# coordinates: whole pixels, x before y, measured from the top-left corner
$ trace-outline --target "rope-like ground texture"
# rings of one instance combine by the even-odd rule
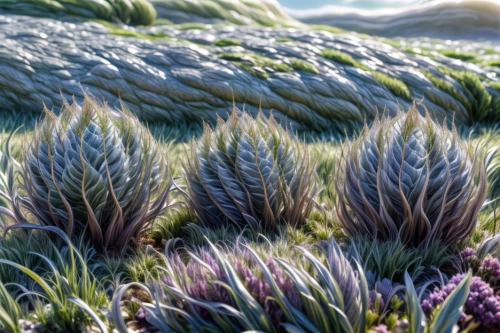
[[[205,30],[180,30],[172,25],[127,30],[119,29],[119,33],[98,23],[67,23],[52,19],[0,14],[0,110],[13,110],[21,112],[40,112],[43,104],[57,112],[64,99],[81,99],[85,90],[115,106],[122,101],[144,121],[172,124],[187,123],[204,120],[213,121],[217,114],[226,117],[235,104],[255,114],[260,107],[266,114],[272,110],[275,117],[290,124],[296,129],[329,130],[350,122],[361,122],[385,111],[393,114],[400,108],[407,108],[416,101],[422,103],[437,120],[452,119],[468,123],[479,119],[478,112],[499,112],[495,107],[499,91],[491,87],[500,73],[498,67],[485,67],[438,55],[431,57],[405,52],[381,41],[353,34],[335,34],[307,29],[240,27],[215,28],[207,25]],[[473,79],[460,79],[460,71],[472,73]],[[124,31],[135,37],[124,37]]]

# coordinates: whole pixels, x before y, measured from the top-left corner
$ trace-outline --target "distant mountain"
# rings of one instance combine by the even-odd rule
[[[322,24],[334,26],[348,30],[388,37],[426,37],[446,39],[466,39],[475,40],[480,39],[496,41],[500,42],[500,2],[491,0],[466,0],[460,1],[446,0],[444,1],[428,1],[424,3],[397,8],[374,10],[365,10],[353,8],[328,6],[322,8],[307,10],[287,10],[290,15],[305,23],[314,24]]]

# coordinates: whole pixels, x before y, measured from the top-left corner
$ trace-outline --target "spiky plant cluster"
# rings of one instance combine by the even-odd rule
[[[188,202],[198,216],[201,223],[206,226],[218,226],[232,224],[241,227],[272,229],[282,220],[293,226],[298,226],[304,223],[313,206],[312,198],[316,190],[314,170],[307,149],[278,124],[273,117],[267,118],[261,113],[254,119],[248,114],[234,111],[226,121],[219,119],[216,128],[212,131],[207,125],[201,139],[193,144],[191,159],[185,168],[188,187]]]
[[[423,117],[414,108],[405,114],[401,113],[392,119],[386,118],[375,122],[370,129],[366,128],[357,140],[347,143],[344,152],[344,160],[337,174],[338,210],[339,218],[345,229],[352,236],[364,235],[381,240],[400,240],[405,244],[417,246],[423,243],[428,244],[434,241],[440,241],[445,245],[455,244],[469,236],[474,228],[479,210],[482,206],[486,191],[486,182],[484,162],[480,156],[474,153],[472,147],[459,139],[455,130],[451,131],[434,123],[429,116]]]
[[[169,170],[162,150],[149,133],[127,109],[117,112],[86,97],[82,106],[65,104],[64,108],[59,117],[47,110],[45,119],[35,132],[32,143],[28,146],[22,163],[21,178],[21,188],[15,199],[14,215],[19,222],[25,222],[29,219],[22,213],[26,210],[33,215],[37,223],[47,226],[56,226],[64,230],[69,237],[85,235],[96,249],[123,253],[132,240],[137,239],[153,219],[165,209],[171,185]]]

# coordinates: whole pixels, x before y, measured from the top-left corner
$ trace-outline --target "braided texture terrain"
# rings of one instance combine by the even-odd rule
[[[334,34],[324,31],[243,27],[211,28],[207,30],[179,30],[174,25],[119,31],[137,35],[141,38],[112,35],[113,30],[96,23],[71,24],[48,19],[0,15],[0,111],[39,112],[43,104],[57,112],[64,98],[82,100],[84,89],[118,107],[120,97],[141,120],[173,124],[207,121],[215,123],[217,114],[225,118],[235,104],[256,116],[260,106],[267,115],[271,109],[278,122],[288,121],[294,129],[343,130],[346,123],[357,123],[373,119],[378,111],[386,110],[393,115],[401,108],[410,108],[414,100],[422,101],[437,120],[456,118],[459,122],[470,123],[477,120],[471,105],[485,105],[482,112],[498,114],[493,98],[486,104],[481,98],[486,95],[496,96],[500,93],[491,87],[491,73],[500,72],[496,67],[483,67],[439,55],[432,58],[404,52],[380,41],[350,34]],[[442,73],[442,67],[456,71],[469,71],[476,78],[471,86],[468,81],[461,85],[460,76]],[[229,46],[215,46],[221,40],[237,40]]]

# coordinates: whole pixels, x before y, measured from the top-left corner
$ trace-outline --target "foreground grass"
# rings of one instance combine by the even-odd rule
[[[50,301],[54,308],[60,307],[61,311],[54,313],[35,304],[35,311],[25,312],[28,300],[16,302],[10,295],[11,290],[0,289],[0,305],[9,309],[9,317],[18,320],[22,318],[33,320],[54,332],[74,331],[79,329],[71,325],[83,323],[87,325],[110,325],[105,316],[111,306],[110,292],[116,285],[131,282],[148,284],[159,279],[169,267],[168,257],[162,253],[171,239],[180,238],[184,247],[196,253],[210,250],[207,240],[214,244],[224,244],[224,254],[231,260],[237,260],[237,242],[247,244],[265,261],[273,255],[297,264],[303,261],[295,246],[300,246],[312,252],[321,262],[326,260],[325,254],[320,249],[322,244],[334,237],[347,251],[351,246],[355,246],[363,263],[364,270],[398,283],[405,283],[405,271],[416,281],[423,279],[437,267],[442,273],[452,274],[456,271],[454,254],[436,242],[422,249],[409,249],[397,242],[383,242],[360,239],[351,240],[344,233],[336,217],[334,203],[336,196],[334,173],[336,164],[341,157],[341,145],[325,141],[316,141],[308,144],[323,185],[318,197],[318,205],[304,225],[299,228],[282,227],[272,232],[253,230],[238,231],[232,228],[205,228],[200,226],[195,215],[183,205],[160,216],[143,239],[137,250],[129,252],[124,259],[105,255],[97,256],[87,244],[77,244],[74,250],[82,254],[82,263],[72,264],[71,253],[63,241],[56,241],[43,232],[36,231],[29,235],[21,232],[10,232],[4,238],[0,238],[0,259],[17,263],[36,273],[40,278],[37,283],[45,281],[56,290],[57,295],[51,295]],[[182,166],[189,154],[190,144],[175,139],[175,130],[160,127],[153,130],[167,148],[174,178],[182,176]],[[150,296],[137,288],[132,288],[122,297],[126,300],[120,309],[125,316],[128,325],[139,325],[140,302],[151,302]],[[30,290],[33,286],[33,278],[19,272],[17,267],[0,264],[0,279],[3,283],[14,282]],[[482,214],[478,230],[467,244],[456,244],[459,249],[482,240],[481,232],[498,230],[496,217],[491,210]],[[472,140],[485,149],[500,146],[500,133],[494,130],[474,130]],[[31,134],[30,130],[13,135],[13,152],[19,152],[23,143]],[[48,260],[41,260],[33,253],[39,253],[54,262],[59,273],[52,274]],[[91,307],[83,311],[75,302],[76,296]],[[472,131],[465,129],[461,136],[467,137]],[[310,265],[304,265],[305,272],[314,268]],[[182,189],[184,183],[179,179],[176,184]],[[391,305],[398,309],[401,300]],[[387,319],[387,325],[391,325],[392,319]],[[369,326],[374,327],[377,319]],[[15,322],[12,331],[16,331]]]

